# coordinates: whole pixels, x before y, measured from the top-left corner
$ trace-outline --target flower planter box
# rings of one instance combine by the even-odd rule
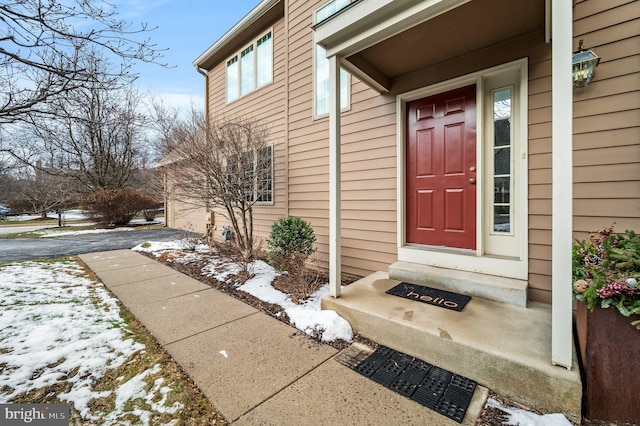
[[[598,306],[592,311],[588,311],[585,303],[577,302],[576,324],[582,362],[584,369],[584,414],[588,419],[637,424],[640,425],[640,331],[631,325],[631,321],[640,319],[640,315],[622,316],[615,307],[603,309]]]

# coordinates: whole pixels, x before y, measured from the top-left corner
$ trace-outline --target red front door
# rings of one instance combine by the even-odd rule
[[[475,85],[473,85],[407,103],[406,198],[407,243],[471,249],[476,249],[476,118]]]

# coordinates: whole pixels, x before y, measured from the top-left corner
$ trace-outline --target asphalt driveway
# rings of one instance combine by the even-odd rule
[[[131,248],[146,241],[169,241],[184,238],[186,231],[170,228],[153,229],[93,234],[85,234],[46,238],[30,238],[0,239],[0,263],[58,257],[62,256],[77,255],[87,253]]]

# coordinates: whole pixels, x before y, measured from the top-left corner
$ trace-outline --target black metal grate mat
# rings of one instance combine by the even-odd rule
[[[354,370],[386,387],[460,423],[463,421],[465,415],[476,387],[476,382],[443,369],[389,348],[383,345],[353,368]]]

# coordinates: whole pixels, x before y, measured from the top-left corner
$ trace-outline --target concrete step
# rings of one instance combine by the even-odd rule
[[[455,270],[399,261],[389,266],[389,275],[390,279],[432,287],[482,298],[523,307],[527,307],[527,281],[485,274]]]
[[[481,385],[525,405],[565,414],[572,420],[580,420],[582,389],[576,356],[574,352],[574,369],[570,371],[551,364],[551,309],[549,305],[532,302],[525,308],[475,297],[459,312],[386,294],[386,290],[398,284],[399,280],[391,280],[386,272],[377,272],[343,288],[341,297],[336,299],[329,296],[322,299],[322,308],[334,310],[349,321],[355,333],[453,372],[475,380]]]

